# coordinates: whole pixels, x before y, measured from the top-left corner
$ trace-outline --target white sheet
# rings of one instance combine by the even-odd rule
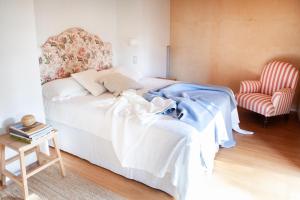
[[[166,162],[167,164],[163,166],[159,166],[158,170],[162,171],[169,172],[171,184],[176,188],[174,196],[180,199],[198,199],[201,193],[198,188],[200,184],[202,174],[206,171],[211,171],[213,167],[214,156],[218,148],[215,139],[215,123],[217,119],[213,120],[200,135],[195,128],[189,125],[180,121],[167,116],[163,116],[148,129],[151,134],[144,138],[145,149],[152,150],[145,152],[141,151],[137,153],[137,160],[143,160],[149,164],[152,168],[158,167],[155,163],[159,160],[170,158],[169,146],[174,148],[172,159]],[[62,102],[54,102],[45,100],[45,104],[47,120],[64,124],[79,130],[90,133],[97,137],[110,141],[111,138],[108,132],[103,131],[103,123],[105,119],[105,109],[103,109],[103,103],[111,104],[112,98],[115,98],[110,94],[106,94],[96,97],[90,95],[82,97],[78,97]],[[174,82],[158,79],[146,79],[141,83],[146,87],[137,93],[141,94],[150,89],[165,86]],[[85,151],[84,148],[94,148],[89,146],[80,146],[77,151]],[[206,166],[204,169],[202,161],[199,158],[199,153],[204,159]],[[167,176],[163,172],[160,176]],[[158,148],[156,147],[166,147],[164,152],[164,148]],[[67,141],[61,141],[62,144]],[[92,163],[96,160],[90,160]],[[72,151],[76,151],[74,147]]]
[[[54,102],[49,99],[44,99],[44,105],[47,119],[56,121],[87,132],[92,133],[96,135],[105,139],[110,140],[111,138],[109,134],[103,132],[103,124],[106,108],[104,104],[110,105],[115,97],[112,94],[108,92],[96,97],[91,95],[77,97],[64,101],[58,102]],[[142,94],[150,89],[165,86],[174,83],[174,81],[164,80],[160,79],[146,78],[140,82],[145,87],[137,92],[138,94]]]

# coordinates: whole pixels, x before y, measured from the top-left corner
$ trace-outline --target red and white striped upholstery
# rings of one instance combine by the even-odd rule
[[[292,89],[288,88],[283,88],[276,92],[272,95],[272,102],[275,108],[276,108],[275,112],[277,116],[278,115],[285,114],[290,112],[290,107],[292,103],[293,97],[295,92]]]
[[[259,81],[252,81],[246,80],[248,81],[242,81],[240,85],[240,93],[260,93],[261,91],[261,82]]]
[[[244,108],[248,110],[250,110],[268,117],[269,116],[273,116],[275,112],[275,108],[271,101],[272,97],[269,95],[267,95],[259,93],[240,93],[236,95],[236,96],[238,103],[239,106]]]
[[[273,95],[273,93],[283,88],[288,88],[295,89],[296,87],[297,82],[298,78],[298,70],[290,64],[288,63],[278,61],[274,61],[267,64],[262,73],[260,80],[262,84],[262,88],[261,92],[264,94]]]
[[[285,114],[287,114],[290,112],[291,106],[298,80],[299,75],[299,71],[294,67],[288,63],[278,61],[274,61],[267,64],[263,70],[260,81],[242,81],[240,86],[240,90],[236,97],[239,106],[244,108],[258,113],[263,115],[267,117]]]

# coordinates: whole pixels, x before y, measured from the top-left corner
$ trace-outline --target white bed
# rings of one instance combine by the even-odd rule
[[[122,128],[112,133],[104,128],[108,119],[106,114],[107,110],[103,104],[112,100],[114,96],[108,92],[98,96],[86,95],[86,89],[93,94],[91,89],[83,88],[71,79],[61,79],[68,77],[72,74],[90,69],[101,71],[112,67],[112,55],[111,45],[102,41],[98,36],[89,33],[80,28],[71,28],[55,36],[49,38],[42,47],[42,53],[40,60],[41,79],[43,83],[52,82],[52,89],[60,90],[71,85],[71,90],[75,88],[81,95],[74,97],[72,93],[64,97],[62,101],[56,101],[49,97],[55,93],[47,83],[43,85],[44,102],[47,122],[59,130],[59,138],[61,149],[128,178],[136,180],[150,186],[164,191],[178,199],[187,200],[200,199],[205,192],[206,181],[204,177],[212,172],[215,155],[219,148],[219,144],[225,141],[225,137],[228,132],[223,123],[229,124],[237,128],[239,122],[237,110],[228,111],[229,105],[225,104],[220,105],[220,110],[201,132],[186,123],[167,116],[163,116],[150,126],[139,142],[134,151],[129,152],[133,155],[130,160],[133,167],[124,167],[124,162],[120,161],[119,151],[116,151],[115,138],[122,142],[123,135]],[[148,90],[165,86],[174,83],[174,81],[150,78],[145,78],[139,81],[145,87],[137,92],[139,96]],[[141,127],[133,126],[140,129],[132,129],[126,133],[136,132],[131,138],[140,137]],[[115,120],[111,120],[118,128],[120,117]],[[48,87],[52,92],[44,93],[44,89]],[[92,82],[92,86],[100,87],[98,83]],[[228,110],[226,117],[222,114],[224,110]],[[56,83],[66,83],[60,86]],[[132,99],[142,99],[136,96]],[[62,96],[55,96],[56,100]],[[66,91],[70,92],[68,87]],[[72,96],[73,98],[65,99]]]
[[[215,154],[218,150],[219,144],[216,140],[215,132],[215,128],[218,121],[217,119],[212,120],[201,135],[191,126],[185,123],[167,116],[156,122],[150,130],[155,135],[165,134],[165,141],[159,141],[162,143],[153,143],[153,152],[149,152],[149,164],[153,155],[158,153],[155,150],[157,145],[164,145],[163,142],[167,145],[174,145],[178,138],[186,137],[194,141],[186,144],[191,145],[190,150],[194,146],[195,148],[187,153],[183,157],[179,152],[175,152],[174,159],[169,162],[167,168],[167,173],[162,177],[155,176],[147,171],[122,167],[115,153],[111,142],[107,133],[103,133],[103,123],[101,123],[104,117],[104,110],[97,108],[98,103],[104,99],[109,99],[113,98],[112,94],[106,93],[96,97],[91,95],[76,97],[68,100],[56,102],[46,99],[44,102],[46,113],[47,122],[59,130],[59,137],[61,149],[79,157],[87,160],[92,163],[100,166],[131,179],[133,179],[155,188],[165,191],[177,199],[198,199],[201,194],[199,187],[204,184],[202,176],[212,171]],[[174,83],[173,81],[163,80],[164,79],[145,78],[141,82],[145,88],[137,92],[141,94],[150,89],[161,87]],[[205,157],[206,166],[204,169],[199,156]],[[182,159],[189,160],[186,164]],[[232,120],[238,121],[238,117]],[[159,152],[163,154],[168,152]]]

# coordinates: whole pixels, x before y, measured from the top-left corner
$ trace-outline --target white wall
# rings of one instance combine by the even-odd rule
[[[103,38],[103,40],[112,42],[114,47],[119,54],[119,56],[115,54],[116,65],[139,68],[149,75],[157,76],[165,74],[166,58],[166,47],[169,43],[169,0],[56,0],[49,1],[47,0],[29,0],[24,1],[20,0],[0,0],[0,15],[1,29],[5,31],[0,31],[0,82],[1,86],[0,113],[0,127],[5,127],[7,123],[14,121],[19,120],[22,115],[29,113],[35,114],[39,121],[43,121],[44,119],[37,55],[37,48],[50,36],[56,34],[69,27],[78,26],[85,28]],[[138,47],[129,47],[128,42],[129,38],[136,38],[139,42]],[[132,56],[138,56],[138,65],[132,65]]]
[[[117,38],[118,44],[117,48],[118,54],[117,61],[118,65],[137,69],[142,72],[147,76],[166,76],[167,54],[166,48],[169,44],[170,38],[170,0],[117,0]],[[137,46],[129,46],[128,42],[130,39],[136,39],[138,43]],[[137,63],[133,64],[133,57],[137,56]]]
[[[73,27],[80,27],[86,30],[91,33],[98,35],[103,41],[112,43],[113,47],[116,46],[116,15],[115,11],[116,4],[115,0],[47,0],[34,0],[34,6],[36,21],[37,39],[39,47],[46,41],[48,37],[58,34],[67,29]],[[116,57],[116,52],[113,48],[114,58],[114,64]]]
[[[44,121],[44,116],[41,91],[40,79],[38,63],[37,48],[33,4],[32,0],[28,0],[24,1],[20,0],[0,0],[0,24],[1,28],[0,35],[0,92],[1,96],[0,101],[0,127],[4,127],[8,122],[19,120],[24,114],[33,113],[39,121]]]
[[[37,48],[34,15],[33,4],[33,0],[0,0],[0,26],[1,28],[0,35],[0,92],[1,96],[0,101],[0,124],[1,134],[5,131],[7,125],[14,122],[19,121],[22,116],[29,113],[34,114],[39,121],[44,121],[44,111],[43,107],[39,72],[37,52]],[[7,156],[11,156],[11,152],[8,152]]]
[[[37,40],[39,46],[45,42],[49,36],[55,35],[70,27],[81,27],[92,33],[96,34],[101,37],[104,41],[111,42],[113,47],[113,65],[129,68],[137,68],[146,75],[159,76],[164,76],[166,67],[166,46],[169,44],[170,4],[169,0],[50,0],[34,0],[35,14],[36,18]],[[140,44],[136,47],[132,47],[128,45],[129,38],[137,38]],[[135,66],[132,61],[132,56],[137,56],[138,62]]]
[[[114,52],[114,63],[119,66],[138,68],[147,75],[158,76],[164,76],[166,64],[166,47],[169,43],[169,0],[58,0],[0,0],[0,89],[0,133],[4,132],[7,125],[20,120],[23,115],[30,113],[35,115],[38,121],[44,121],[44,117],[38,62],[38,47],[45,42],[48,37],[56,34],[70,27],[78,26],[98,35],[105,41],[109,41],[113,44]],[[128,46],[128,42],[129,38],[136,38],[140,43],[137,47],[132,47]],[[132,56],[138,56],[138,64],[132,65]],[[9,151],[7,156],[12,156]]]

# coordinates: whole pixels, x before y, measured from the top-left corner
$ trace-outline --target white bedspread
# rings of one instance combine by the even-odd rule
[[[115,115],[115,120],[107,121],[112,118],[113,109],[109,113],[107,107],[117,108],[124,113],[125,104],[121,106],[111,107],[117,101],[111,94],[106,93],[98,97],[90,96],[77,97],[66,101],[58,102],[53,102],[45,100],[46,115],[48,120],[59,122],[90,133],[113,142],[117,149],[120,148],[117,152],[122,159],[125,166],[130,166],[147,171],[159,177],[163,177],[166,172],[170,173],[172,177],[172,183],[177,189],[177,194],[174,196],[179,199],[199,199],[201,194],[199,182],[203,173],[212,171],[215,154],[218,149],[218,141],[216,141],[215,129],[221,114],[209,123],[201,134],[193,127],[183,122],[164,115],[151,115],[147,116],[147,122],[142,120],[137,122],[138,117],[132,119],[129,117],[121,119],[119,115]],[[137,94],[141,94],[148,90],[165,86],[175,82],[156,79],[146,79],[142,84],[146,87]],[[126,155],[122,155],[123,148],[128,148],[127,150],[134,152],[134,159],[126,160]],[[238,123],[238,116],[236,110],[232,115],[232,119]],[[157,107],[147,108],[152,113],[161,111]],[[114,130],[109,130],[104,128],[104,124],[111,124]],[[136,121],[128,126],[130,120]],[[129,131],[133,134],[127,138]],[[148,126],[141,126],[144,122]],[[141,137],[135,137],[138,133]],[[221,134],[223,130],[218,130]],[[120,146],[120,142],[125,143]],[[123,104],[120,101],[118,105]],[[140,112],[141,116],[144,112]],[[135,139],[139,138],[139,142]],[[126,135],[126,140],[123,139]]]

